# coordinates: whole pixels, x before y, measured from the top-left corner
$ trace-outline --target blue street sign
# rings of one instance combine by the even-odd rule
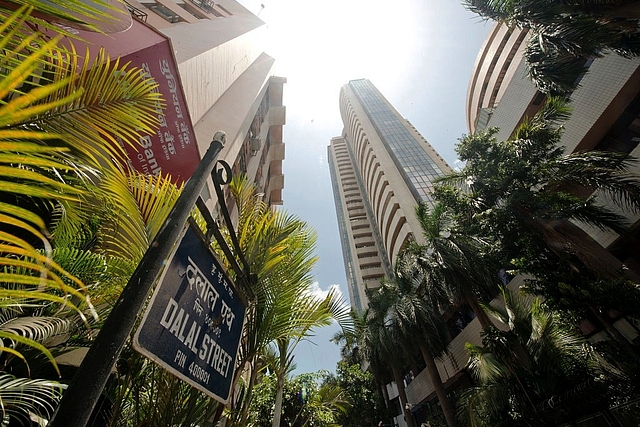
[[[245,314],[245,305],[225,271],[213,253],[197,226],[190,221],[180,243],[154,292],[141,324],[134,337],[134,348],[183,380],[223,403],[227,403],[230,396],[237,354],[242,333]]]

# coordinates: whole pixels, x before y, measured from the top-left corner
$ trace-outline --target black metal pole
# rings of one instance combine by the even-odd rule
[[[194,173],[186,184],[174,207],[162,228],[146,252],[115,305],[74,376],[59,405],[48,427],[85,427],[104,388],[113,367],[134,326],[136,319],[144,304],[158,274],[164,265],[180,235],[184,225],[214,166],[215,161],[225,142],[226,137],[223,132],[217,132],[211,144]]]

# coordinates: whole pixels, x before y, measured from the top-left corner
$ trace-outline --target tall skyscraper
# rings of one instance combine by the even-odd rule
[[[407,120],[402,117],[368,79],[352,80],[342,87],[340,93],[340,107],[344,128],[341,136],[332,138],[328,150],[328,156],[351,304],[358,311],[367,307],[365,289],[378,287],[382,277],[392,277],[394,264],[401,248],[411,239],[422,241],[421,229],[413,211],[419,202],[431,203],[430,194],[433,180],[448,173],[451,169],[444,160]]]

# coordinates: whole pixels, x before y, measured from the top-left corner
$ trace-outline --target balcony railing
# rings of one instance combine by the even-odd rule
[[[147,13],[146,13],[125,1],[126,6],[129,11],[133,17],[134,17],[141,21],[147,22],[147,17],[148,17]]]
[[[209,13],[214,13],[214,8],[213,10],[214,2],[211,0],[191,0],[191,2],[203,10]]]

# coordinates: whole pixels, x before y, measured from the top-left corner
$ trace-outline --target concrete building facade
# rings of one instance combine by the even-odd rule
[[[422,199],[409,189],[406,178],[393,155],[385,136],[380,136],[376,112],[371,112],[353,81],[341,89],[340,106],[345,127],[342,136],[332,139],[329,151],[331,170],[350,293],[353,306],[366,307],[366,299],[356,292],[364,287],[374,286],[372,281],[366,281],[361,273],[362,259],[389,260],[388,266],[392,265],[402,242],[389,238],[386,225],[389,221],[388,210],[384,208],[387,198],[397,214],[403,215],[407,228],[407,233],[398,232],[399,239],[421,238],[419,227],[410,222],[415,204]],[[562,143],[568,153],[594,149],[626,152],[638,157],[640,152],[640,59],[626,59],[611,53],[587,63],[588,72],[579,77],[579,87],[569,96],[573,115],[565,122]],[[506,140],[525,118],[536,113],[543,105],[546,95],[538,91],[528,78],[523,54],[528,31],[512,30],[497,23],[488,36],[478,55],[469,83],[466,109],[468,129],[472,133],[495,127],[501,128],[496,138]],[[448,354],[436,364],[448,392],[470,385],[465,370],[468,360],[465,344],[470,342],[481,346],[480,325],[477,319],[467,318],[462,325],[451,330],[452,339]],[[628,217],[632,227],[624,236],[579,224],[596,240],[632,269],[639,271],[638,217]],[[415,421],[419,423],[425,420],[434,404],[435,394],[433,385],[426,370],[419,372],[406,371],[404,383],[408,406]],[[637,332],[624,318],[613,318],[614,326],[631,340]],[[604,339],[604,333],[586,321],[581,324],[584,333],[594,340]],[[356,244],[365,233],[371,239],[366,243],[372,258],[365,257],[363,249]],[[387,393],[390,400],[398,399],[397,385],[387,384]],[[524,277],[516,276],[508,285],[515,290],[523,283]],[[395,419],[398,425],[406,425],[400,414]],[[640,166],[636,164],[632,173],[640,174]],[[449,171],[445,164],[439,171]]]
[[[594,150],[624,152],[639,157],[640,151],[640,58],[626,59],[611,52],[600,58],[595,58],[587,63],[588,72],[579,78],[579,86],[568,96],[572,112],[570,117],[563,125],[562,143],[566,153]],[[470,80],[467,101],[467,123],[471,133],[498,126],[497,140],[507,140],[520,123],[537,112],[545,101],[545,94],[539,92],[528,78],[523,54],[527,30],[510,30],[504,25],[496,24],[481,49]],[[615,233],[582,226],[602,245],[615,253],[629,267],[640,271],[640,259],[637,254],[637,240],[634,233],[623,238]],[[636,164],[633,172],[640,175],[640,166]],[[629,217],[630,223],[636,223],[638,219]]]
[[[350,298],[352,306],[359,311],[367,307],[365,289],[379,287],[381,277],[393,277],[393,266],[402,247],[411,239],[422,241],[421,229],[413,211],[419,202],[431,202],[429,194],[432,187],[432,181],[450,171],[450,167],[408,121],[401,116],[368,79],[352,80],[341,88],[339,102],[344,128],[341,136],[333,138],[328,148],[328,155]]]
[[[204,155],[215,132],[222,130],[227,134],[227,142],[219,157],[232,167],[234,174],[245,173],[258,184],[267,202],[272,205],[281,205],[284,180],[282,165],[284,157],[283,126],[286,120],[286,112],[283,102],[283,86],[287,79],[275,76],[275,59],[264,52],[264,37],[265,23],[234,0],[211,1],[207,0],[128,0],[127,4],[132,15],[163,34],[171,40],[188,108],[200,154]],[[208,194],[203,195],[213,209],[215,194],[209,183]]]

